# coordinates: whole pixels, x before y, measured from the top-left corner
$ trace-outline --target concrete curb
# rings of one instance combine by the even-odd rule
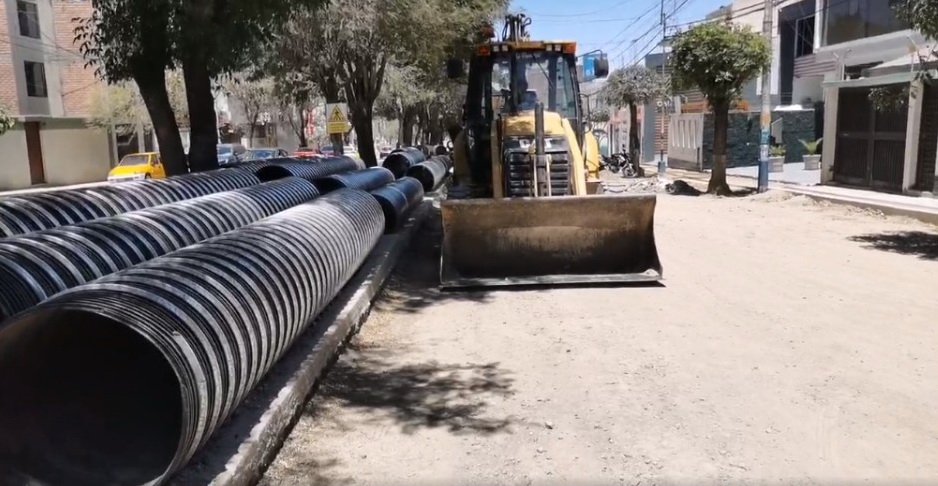
[[[902,216],[912,218],[928,224],[938,225],[938,212],[929,211],[910,205],[903,205],[899,203],[886,204],[879,201],[865,199],[860,197],[843,197],[835,195],[819,193],[811,190],[788,186],[776,187],[772,188],[785,191],[794,194],[802,195],[818,201],[823,201],[865,209],[870,209],[879,211],[886,215]]]
[[[402,255],[427,217],[432,202],[424,200],[398,234],[384,236],[358,272],[331,304],[298,340],[209,442],[169,484],[184,486],[207,484],[215,486],[248,486],[258,483],[265,469],[274,458],[301,414],[309,396],[320,378],[336,357],[346,341],[367,318],[373,302]]]
[[[803,195],[817,201],[826,201],[831,203],[879,211],[887,215],[902,216],[912,218],[933,225],[938,225],[938,212],[929,210],[915,205],[898,202],[887,202],[871,198],[865,198],[859,195],[855,196],[845,196],[827,193],[815,189],[811,186],[803,186],[775,181],[770,184],[770,189],[778,190],[798,195]],[[709,180],[709,174],[691,172],[678,169],[668,169],[668,173],[672,179],[685,179],[705,183]],[[734,182],[733,178],[752,180],[744,176],[728,176],[728,182],[733,189],[752,187],[740,185],[738,180]]]

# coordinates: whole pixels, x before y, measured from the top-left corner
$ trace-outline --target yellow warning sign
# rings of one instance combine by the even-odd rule
[[[347,113],[348,109],[346,103],[331,103],[326,106],[327,122],[327,132],[330,134],[344,134],[348,132],[350,127]]]

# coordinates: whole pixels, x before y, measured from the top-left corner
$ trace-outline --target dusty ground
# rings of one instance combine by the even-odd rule
[[[901,484],[938,484],[938,231],[922,224],[771,193],[745,198],[659,196],[657,238],[667,280],[660,287],[580,288],[440,294],[435,288],[438,251],[432,227],[413,248],[362,331],[317,392],[262,485],[587,484]]]

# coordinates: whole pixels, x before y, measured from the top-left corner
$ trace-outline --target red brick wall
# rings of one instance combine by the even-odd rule
[[[61,84],[64,113],[65,117],[87,117],[90,113],[90,105],[93,94],[100,83],[96,81],[93,68],[84,68],[85,61],[81,58],[78,46],[74,41],[74,30],[78,23],[72,19],[91,16],[92,4],[89,0],[54,0],[52,3],[55,28],[54,37],[59,50]]]
[[[0,102],[10,115],[18,115],[17,97],[16,84],[11,51],[9,25],[7,21],[6,2],[0,1]]]

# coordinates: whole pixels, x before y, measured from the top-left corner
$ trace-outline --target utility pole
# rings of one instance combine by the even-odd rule
[[[761,129],[760,152],[758,175],[758,192],[762,193],[768,191],[769,148],[771,124],[771,62],[769,67],[763,71],[761,87],[762,92]],[[763,36],[772,50],[773,13],[774,7],[772,0],[764,0]]]
[[[661,52],[661,73],[663,77],[666,74],[667,62],[666,38],[667,18],[665,11],[665,0],[661,0],[661,12],[660,10],[662,31]],[[667,113],[667,103],[662,102],[660,106],[660,111],[659,115],[661,119],[660,140],[663,145],[665,137],[665,117]],[[658,177],[660,178],[665,175],[667,168],[667,164],[665,160],[665,153],[664,144],[660,149],[658,164]]]

